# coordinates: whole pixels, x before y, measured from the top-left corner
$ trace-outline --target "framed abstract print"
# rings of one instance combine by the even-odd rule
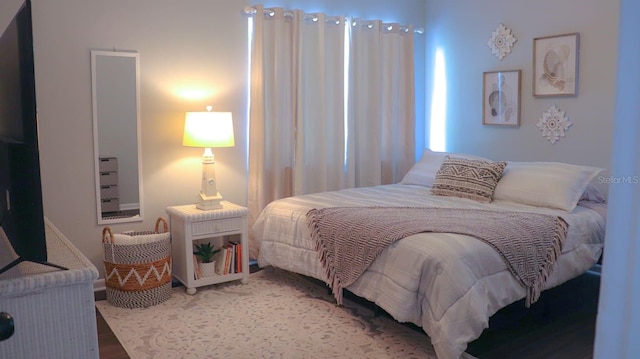
[[[536,38],[534,39],[533,58],[534,63],[533,76],[533,95],[537,97],[552,96],[576,96],[578,92],[578,73],[579,41],[579,32],[569,34]]]
[[[483,124],[488,125],[495,125],[520,126],[520,94],[521,70],[512,70],[510,71],[505,71],[483,72]]]

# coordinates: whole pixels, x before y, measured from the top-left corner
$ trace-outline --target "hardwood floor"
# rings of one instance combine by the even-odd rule
[[[97,309],[96,310],[96,315],[98,336],[99,348],[99,357],[102,359],[130,359],[129,355],[126,352],[111,329]],[[95,300],[106,300],[106,293],[103,291],[95,293]]]
[[[511,358],[524,359],[591,359],[593,355],[593,348],[600,277],[596,274],[589,272],[558,287],[544,292],[540,300],[527,310],[522,300],[502,309],[491,318],[489,328],[484,331],[481,337],[469,345],[467,352],[481,359],[507,359]],[[100,358],[105,359],[130,359],[100,314],[96,310]],[[96,296],[97,300],[105,298],[103,293]],[[415,330],[423,330],[415,326]]]
[[[569,359],[593,359],[593,346],[595,334],[597,307],[600,279],[600,275],[589,272],[558,287],[545,292],[537,303],[526,309],[522,300],[498,311],[490,320],[489,326],[477,340],[469,344],[467,352],[481,359],[488,358]]]
[[[96,313],[99,346],[99,357],[102,359],[130,359],[129,355],[126,352],[99,312],[97,310]]]

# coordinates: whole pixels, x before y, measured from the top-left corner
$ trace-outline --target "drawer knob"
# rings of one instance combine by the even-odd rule
[[[14,334],[15,326],[13,317],[8,313],[4,312],[0,312],[0,341],[10,338]]]

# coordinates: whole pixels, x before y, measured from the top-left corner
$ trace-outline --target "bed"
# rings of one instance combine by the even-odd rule
[[[442,188],[443,169],[449,161],[462,159],[473,165],[481,162],[495,164],[490,160],[462,154],[443,154],[425,150],[423,157],[398,184],[359,188],[290,197],[274,201],[264,208],[252,228],[253,238],[260,246],[258,261],[260,267],[273,266],[318,279],[330,283],[325,264],[321,261],[317,249],[317,240],[312,239],[306,214],[315,209],[360,207],[365,208],[391,207],[399,210],[403,208],[475,209],[496,212],[549,215],[559,217],[568,225],[561,249],[544,284],[545,289],[557,286],[584,273],[596,263],[602,252],[606,219],[606,203],[591,181],[602,169],[558,163],[532,162],[506,162],[491,191],[489,201],[480,201],[463,196],[436,194],[435,188]],[[408,322],[420,326],[430,337],[439,359],[458,359],[465,351],[468,343],[476,339],[488,325],[490,316],[502,308],[527,296],[527,290],[512,273],[502,255],[486,242],[469,235],[441,231],[412,234],[395,241],[382,250],[355,281],[344,287],[350,292],[376,304],[400,322]],[[446,188],[451,189],[451,182],[445,180]]]

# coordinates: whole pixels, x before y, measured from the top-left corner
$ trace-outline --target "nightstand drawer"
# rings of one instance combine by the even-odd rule
[[[196,222],[192,222],[192,233],[194,236],[214,234],[225,233],[223,232],[239,231],[242,229],[243,219],[242,217],[236,217],[234,218],[230,218],[215,220],[211,220]]]

